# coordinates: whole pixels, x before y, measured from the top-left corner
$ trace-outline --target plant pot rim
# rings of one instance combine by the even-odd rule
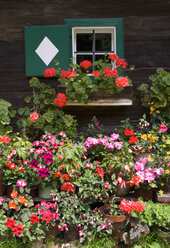
[[[126,216],[124,215],[120,215],[116,216],[107,214],[105,214],[101,211],[107,208],[111,208],[111,205],[110,204],[106,204],[102,206],[98,209],[99,214],[103,215],[103,217],[112,221],[115,222],[119,223],[124,221],[126,218]]]

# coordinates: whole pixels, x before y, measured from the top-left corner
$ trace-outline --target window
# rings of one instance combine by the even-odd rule
[[[54,60],[60,61],[60,67],[66,70],[69,66],[71,57],[73,57],[73,63],[79,63],[83,60],[89,60],[93,63],[97,60],[104,57],[104,54],[109,53],[117,53],[120,58],[124,58],[124,29],[123,18],[84,18],[80,19],[64,19],[64,25],[44,26],[25,26],[25,54],[26,76],[43,76],[43,73],[47,68],[54,67]]]
[[[103,59],[105,54],[112,53],[116,53],[116,38],[115,27],[73,27],[72,30],[72,51],[73,63],[78,63],[78,64],[84,60],[88,60],[92,62],[93,66],[93,70],[95,69],[94,66],[94,62],[102,58]]]

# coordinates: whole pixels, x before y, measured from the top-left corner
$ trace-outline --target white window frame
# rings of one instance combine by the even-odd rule
[[[116,27],[108,26],[110,27],[102,26],[98,27],[94,26],[96,27],[73,27],[72,30],[72,53],[73,63],[76,64],[77,62],[77,56],[75,52],[77,52],[77,34],[80,33],[93,33],[93,30],[95,30],[95,33],[111,33],[111,51],[114,51],[114,54],[116,54]],[[103,55],[106,53],[104,52],[95,52],[95,55]],[[86,52],[86,55],[92,55],[94,54],[91,52]],[[78,55],[85,55],[84,53],[78,53]]]

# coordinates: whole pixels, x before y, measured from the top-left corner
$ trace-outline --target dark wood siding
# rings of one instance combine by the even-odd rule
[[[140,83],[148,81],[148,76],[156,71],[156,67],[163,67],[170,71],[170,1],[166,0],[137,0],[126,1],[124,0],[68,0],[24,0],[0,0],[0,97],[12,102],[14,109],[24,104],[24,96],[28,95],[30,91],[28,80],[25,76],[24,39],[24,25],[28,24],[35,25],[48,25],[63,24],[64,18],[106,18],[123,17],[125,24],[125,57],[128,61],[130,65],[135,65],[136,69],[129,75],[133,81],[134,91]],[[119,125],[121,120],[130,117],[135,124],[141,116],[144,110],[141,106],[139,97],[135,97],[133,106],[126,107],[90,108],[90,110],[79,108],[69,108],[65,111],[76,115],[82,128],[87,124],[94,114],[98,117],[101,122],[106,126],[106,131],[111,132],[112,128]],[[48,83],[52,81],[43,79],[43,81]],[[54,79],[51,84],[55,84]]]

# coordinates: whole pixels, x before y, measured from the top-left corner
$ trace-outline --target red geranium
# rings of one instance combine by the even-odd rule
[[[90,61],[86,60],[85,60],[81,62],[80,65],[82,67],[85,69],[86,69],[92,66],[92,63]]]
[[[100,177],[101,175],[102,181],[104,178],[104,172],[102,168],[98,168],[97,166],[96,172],[97,172]]]
[[[42,217],[42,221],[46,221],[47,224],[48,222],[49,224],[50,220],[52,220],[52,219],[51,215],[47,214],[44,214]]]
[[[72,192],[74,192],[74,185],[70,182],[65,182],[61,187],[62,192],[63,191],[67,191],[69,194],[70,190]]]
[[[39,116],[37,112],[34,112],[30,114],[30,118],[32,122],[35,122],[38,118]]]
[[[107,67],[103,72],[105,75],[105,77],[117,77],[118,76],[118,72],[117,69],[115,69],[111,70],[110,67]]]
[[[109,54],[108,58],[114,60],[120,59],[119,58],[117,54],[116,54]]]
[[[126,128],[124,132],[125,135],[128,136],[133,136],[134,134],[134,133],[133,129],[128,129]]]
[[[54,103],[59,107],[61,108],[65,106],[67,104],[68,100],[65,94],[63,93],[58,93],[57,98],[54,99]]]
[[[136,136],[132,136],[130,137],[128,142],[131,144],[134,143],[138,143],[138,140]]]
[[[39,217],[36,215],[32,215],[30,219],[30,220],[32,224],[39,223]]]
[[[140,181],[141,182],[145,182],[139,177],[141,176],[133,176],[132,180],[131,181],[127,181],[128,184],[130,184],[130,186],[137,185],[135,186],[139,186]]]
[[[64,80],[66,78],[70,79],[72,77],[76,77],[77,75],[75,71],[73,69],[72,72],[70,68],[66,71],[62,70],[61,72],[61,76]]]
[[[49,68],[44,71],[44,76],[47,77],[51,77],[56,76],[56,73],[55,68]]]
[[[95,77],[97,77],[101,75],[101,72],[99,71],[93,71],[91,74]]]
[[[6,227],[13,229],[15,227],[16,221],[11,219],[12,218],[8,218],[6,224],[5,222]]]
[[[116,61],[116,67],[118,67],[122,66],[122,68],[126,69],[128,64],[126,63],[128,62],[124,59],[119,59],[117,60]]]
[[[19,237],[21,232],[24,232],[24,229],[23,229],[21,224],[17,224],[19,225],[16,225],[13,229],[12,233]]]
[[[2,136],[4,137],[0,138],[0,142],[3,142],[7,144],[9,143],[11,139],[7,136]]]
[[[129,84],[129,82],[127,78],[125,77],[118,77],[115,82],[116,85],[121,88],[124,87],[128,86]]]
[[[133,211],[139,212],[143,212],[145,209],[145,205],[142,203],[138,201],[134,202],[133,200],[129,201],[128,201],[124,199],[124,200],[121,201],[120,206],[120,210],[124,211],[126,213],[131,213]]]

